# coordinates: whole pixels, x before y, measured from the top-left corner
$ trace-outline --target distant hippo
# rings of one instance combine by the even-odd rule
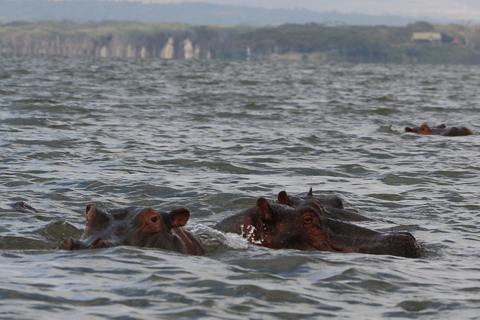
[[[71,250],[104,248],[124,245],[129,246],[147,247],[158,248],[185,254],[198,255],[204,255],[204,250],[200,242],[189,232],[183,229],[189,219],[190,213],[187,208],[181,208],[173,210],[169,213],[163,212],[158,212],[152,208],[132,207],[107,211],[100,210],[91,204],[87,204],[86,209],[86,226],[82,236],[78,241],[70,238],[59,245],[58,249]]]
[[[14,210],[19,212],[23,212],[27,213],[28,212],[32,213],[36,213],[40,212],[25,202],[21,201],[20,202],[10,203],[0,203],[0,211],[9,211]]]
[[[419,127],[409,128],[411,127],[405,127],[405,132],[412,132],[420,134],[431,135],[455,136],[461,136],[472,135],[471,130],[465,127],[448,127],[444,124],[439,125],[435,127],[430,127],[424,124]]]
[[[415,238],[409,232],[382,233],[358,226],[339,220],[328,218],[325,209],[317,200],[307,200],[293,207],[280,204],[270,204],[261,196],[256,201],[255,206],[240,213],[225,219],[217,224],[212,228],[225,232],[240,234],[252,244],[275,249],[282,249],[315,250],[337,252],[352,252],[372,254],[387,254],[412,258],[419,257],[422,251]]]
[[[279,192],[277,199],[279,204],[287,205],[293,207],[299,205],[304,201],[311,200],[315,200],[319,202],[324,207],[325,211],[327,217],[344,221],[371,221],[372,219],[351,211],[345,210],[343,204],[342,200],[337,196],[327,197],[314,197],[312,188],[311,187],[306,196],[290,196],[284,191]]]

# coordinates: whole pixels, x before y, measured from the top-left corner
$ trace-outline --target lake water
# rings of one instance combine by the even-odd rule
[[[318,64],[306,62],[182,61],[0,56],[0,202],[26,201],[40,213],[0,212],[0,317],[8,319],[143,319],[166,318],[269,319],[330,318],[347,319],[403,318],[414,319],[477,319],[480,314],[480,120],[480,66],[454,66],[353,64]],[[417,260],[393,256],[276,250],[252,246],[237,236],[216,232],[209,227],[221,219],[253,205],[260,195],[273,201],[281,189],[291,194],[305,194],[311,186],[317,195],[339,195],[349,209],[375,219],[361,225],[380,231],[398,230],[411,232],[425,247],[425,254]],[[84,209],[88,202],[106,209],[134,205],[149,206],[166,211],[185,205],[192,212],[187,227],[201,239],[207,250],[207,256],[194,257],[152,249],[125,247],[73,252],[54,250],[58,243],[69,236],[80,237],[85,223]],[[475,135],[463,137],[422,136],[403,132],[405,126],[417,126],[425,122],[430,124],[467,125]]]

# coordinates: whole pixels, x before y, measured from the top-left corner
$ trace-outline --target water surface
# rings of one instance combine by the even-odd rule
[[[479,138],[480,66],[451,66],[355,64],[317,64],[305,62],[255,62],[183,61],[1,56],[0,61],[0,202],[28,201],[39,213],[0,212],[0,309],[1,318],[141,319],[162,318],[276,319],[325,318],[354,319],[391,318],[476,319],[480,311],[479,241],[480,205],[480,143]],[[218,233],[210,228],[215,222],[254,204],[259,195],[273,200],[281,189],[293,194],[306,193],[311,186],[317,195],[339,194],[347,208],[376,219],[361,225],[381,231],[401,230],[410,232],[427,248],[420,260],[392,256],[275,250],[251,246],[238,237]],[[201,238],[208,252],[205,257],[193,257],[151,249],[125,247],[73,252],[53,250],[63,238],[81,235],[85,222],[84,209],[87,202],[106,209],[134,205],[149,206],[166,211],[185,205],[192,213],[187,227]],[[466,125],[476,133],[471,137],[422,136],[403,133],[404,127],[424,124]]]

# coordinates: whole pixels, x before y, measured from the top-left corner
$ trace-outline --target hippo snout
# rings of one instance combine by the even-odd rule
[[[398,253],[397,255],[406,257],[411,258],[418,258],[421,254],[423,250],[421,246],[420,246],[415,238],[411,233],[407,232],[397,232],[391,235],[391,239],[390,244],[392,252]]]

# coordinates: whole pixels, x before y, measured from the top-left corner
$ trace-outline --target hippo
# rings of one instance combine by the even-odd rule
[[[327,217],[344,221],[372,221],[372,219],[351,211],[345,210],[343,204],[342,200],[337,196],[327,197],[314,197],[312,188],[311,187],[306,196],[290,196],[284,191],[279,192],[277,198],[277,203],[293,207],[298,205],[307,200],[315,200],[319,202],[323,207],[325,211]]]
[[[269,203],[261,196],[256,201],[254,206],[219,222],[213,228],[223,232],[236,233],[246,238],[249,243],[274,249],[287,249],[312,250],[336,252],[392,255],[411,258],[420,257],[422,249],[413,236],[407,232],[381,233],[343,221],[329,218],[323,206],[314,199],[305,200],[293,207],[281,204]]]
[[[9,211],[14,210],[19,212],[28,213],[38,213],[39,211],[31,206],[25,202],[21,201],[13,203],[0,203],[0,211]]]
[[[455,136],[461,136],[472,135],[471,130],[465,127],[448,127],[444,124],[439,125],[434,127],[430,127],[426,124],[424,124],[419,127],[409,128],[411,127],[405,127],[405,132],[412,132],[420,134],[431,135]]]
[[[132,246],[158,248],[183,254],[198,255],[203,255],[205,252],[200,242],[189,232],[183,229],[189,219],[190,213],[188,209],[184,208],[173,209],[170,213],[162,212],[158,212],[152,208],[136,207],[130,207],[105,211],[98,208],[92,204],[86,204],[86,226],[82,235],[78,241],[71,237],[60,244],[57,249],[69,250],[94,249],[118,246]]]

